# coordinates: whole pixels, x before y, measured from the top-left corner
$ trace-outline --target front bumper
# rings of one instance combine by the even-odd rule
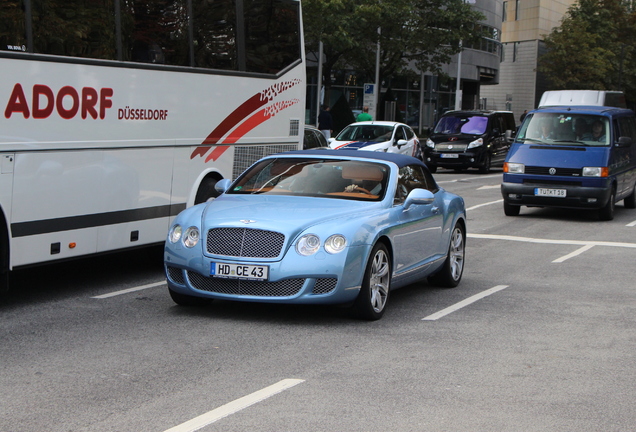
[[[484,156],[485,152],[475,151],[454,152],[446,151],[442,152],[433,150],[425,150],[425,155],[424,162],[428,165],[450,168],[462,168],[479,167],[483,166],[485,160]],[[444,157],[441,155],[447,155],[449,154],[458,156],[456,157]]]
[[[219,259],[189,252],[190,258],[184,257],[184,249],[174,250],[168,245],[165,251],[165,272],[169,288],[174,291],[186,295],[208,298],[267,303],[316,304],[340,304],[354,301],[360,290],[364,267],[362,247],[351,247],[339,254],[331,255],[321,251],[310,257],[299,256],[295,251],[289,251],[281,261],[237,260]],[[264,265],[269,266],[269,280],[263,281],[210,277],[210,267],[212,262],[222,263]]]
[[[504,178],[501,188],[502,197],[507,204],[516,205],[548,207],[571,208],[598,209],[604,207],[609,200],[612,188],[609,180],[602,185],[597,186],[588,186],[565,184],[545,183],[543,184],[539,181],[533,181],[530,183],[520,183],[506,182]],[[566,197],[553,197],[539,196],[535,195],[536,188],[555,189],[562,189],[566,190]]]

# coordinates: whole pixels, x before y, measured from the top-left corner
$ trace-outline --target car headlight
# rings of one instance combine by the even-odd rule
[[[179,225],[174,225],[171,229],[169,233],[168,238],[171,243],[176,243],[181,239],[182,233],[182,227]]]
[[[329,237],[325,242],[325,249],[328,253],[332,254],[336,254],[343,251],[347,245],[346,239],[343,235],[337,234]]]
[[[198,242],[200,238],[200,233],[198,228],[196,227],[189,227],[185,232],[184,234],[183,243],[186,247],[191,248],[195,246]]]
[[[507,162],[505,163],[504,164],[504,170],[503,168],[504,173],[517,174],[523,174],[525,171],[525,165],[520,163],[513,163]]]
[[[588,177],[607,177],[608,175],[608,168],[606,167],[583,167],[582,171],[582,175]]]
[[[478,147],[483,145],[483,138],[478,138],[478,139],[473,141],[469,143],[468,148],[469,149]]]
[[[426,142],[426,146],[433,149],[435,148],[435,144],[429,137]]]
[[[319,237],[313,234],[308,234],[301,237],[298,241],[296,245],[296,250],[300,255],[307,256],[313,255],[315,253],[319,250],[321,242]]]

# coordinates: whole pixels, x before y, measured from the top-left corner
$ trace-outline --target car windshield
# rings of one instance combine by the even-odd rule
[[[226,193],[231,194],[252,194],[285,195],[319,197],[372,201],[379,201],[385,196],[389,167],[380,163],[345,160],[332,160],[317,158],[273,158],[261,161],[244,173],[230,188]]]
[[[465,116],[446,115],[440,119],[434,130],[434,133],[441,134],[465,134],[480,135],[486,132],[488,121],[488,117],[476,115],[472,116]]]
[[[608,146],[610,142],[608,118],[602,116],[565,113],[551,113],[539,112],[527,116],[517,136],[517,141],[533,144],[540,143],[554,145],[566,143],[589,146]]]
[[[366,124],[362,125],[348,125],[336,138],[337,141],[347,141],[380,142],[388,141],[391,139],[394,127],[389,125],[381,125]]]

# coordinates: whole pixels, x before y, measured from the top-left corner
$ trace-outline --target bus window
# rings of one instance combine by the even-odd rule
[[[82,0],[66,0],[62,2],[50,0],[31,1],[34,53],[100,59],[115,59],[116,53],[114,4],[112,0],[103,0],[91,2],[86,2]]]
[[[217,69],[234,70],[238,68],[236,52],[236,8],[234,0],[219,0],[212,2],[205,0],[196,0],[193,2],[194,16],[193,24],[194,30],[194,52],[195,60],[194,65],[198,67]]]
[[[123,2],[121,11],[122,19],[122,26],[123,60],[137,62],[163,64],[181,66],[189,66],[189,25],[186,0],[134,0]]]
[[[0,50],[27,52],[28,49],[25,37],[25,14],[22,5],[22,1],[17,1],[3,0],[0,4]]]
[[[276,73],[288,66],[300,57],[300,48],[298,41],[299,23],[298,2],[286,0],[244,0],[245,11],[254,11],[245,15],[246,49],[246,69],[251,72]]]

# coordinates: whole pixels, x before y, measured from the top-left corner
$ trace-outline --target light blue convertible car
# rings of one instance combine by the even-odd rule
[[[426,278],[434,285],[453,287],[459,285],[464,267],[466,232],[466,217],[463,199],[439,187],[423,163],[410,156],[389,153],[351,150],[311,150],[281,153],[262,158],[234,181],[224,180],[217,182],[218,198],[186,209],[177,216],[169,232],[165,248],[165,267],[170,295],[178,305],[193,305],[209,299],[298,304],[348,304],[355,316],[369,320],[379,320],[385,311],[392,290]]]

